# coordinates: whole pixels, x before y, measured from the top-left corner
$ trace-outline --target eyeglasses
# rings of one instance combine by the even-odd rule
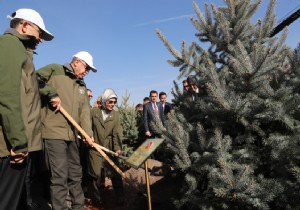
[[[85,69],[88,73],[90,70],[90,68],[87,63],[82,60],[78,59],[84,66]]]
[[[109,104],[116,104],[118,102],[116,101],[109,100],[108,103]]]
[[[182,87],[187,88],[189,87],[189,85],[185,85]]]
[[[42,37],[43,31],[42,31],[36,26],[35,28],[34,25],[32,23],[28,22],[27,21],[28,25],[29,25],[38,32],[40,39]],[[37,27],[37,28],[36,29],[36,27]]]
[[[88,95],[89,99],[90,98],[94,97],[92,95]]]

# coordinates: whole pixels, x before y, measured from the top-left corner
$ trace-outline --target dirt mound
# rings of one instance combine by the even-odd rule
[[[141,168],[137,169],[131,168],[125,172],[125,173],[132,183],[136,184],[140,192],[139,192],[124,181],[125,189],[125,203],[122,205],[117,205],[115,196],[113,190],[111,180],[107,178],[105,182],[105,187],[102,193],[103,203],[96,206],[91,203],[91,200],[87,199],[86,209],[93,210],[139,210],[148,209],[148,201],[146,181],[145,174],[145,170]],[[151,200],[152,208],[156,210],[169,209],[171,205],[169,201],[169,196],[172,190],[170,187],[171,183],[167,180],[171,169],[160,162],[152,159],[148,159],[148,163],[150,187],[150,196]]]

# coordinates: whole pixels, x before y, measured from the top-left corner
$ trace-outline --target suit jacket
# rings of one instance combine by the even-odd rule
[[[153,134],[153,130],[151,128],[150,124],[155,118],[155,113],[156,115],[154,108],[153,110],[152,102],[149,102],[143,106],[143,117],[145,132],[150,131],[152,135]],[[163,108],[161,104],[161,103],[156,102],[156,103],[158,110],[159,118],[164,125],[164,119]]]
[[[166,101],[164,108],[162,104],[164,115],[167,115],[170,111],[172,107],[171,103],[167,102]]]

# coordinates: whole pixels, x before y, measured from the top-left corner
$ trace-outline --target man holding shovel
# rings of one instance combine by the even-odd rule
[[[85,84],[83,78],[91,71],[96,72],[97,71],[93,64],[93,58],[87,51],[81,51],[73,56],[71,63],[62,65],[56,64],[51,64],[42,68],[37,71],[40,81],[40,90],[42,98],[42,136],[44,140],[45,149],[49,159],[49,167],[51,171],[51,182],[50,191],[52,206],[52,210],[68,210],[66,199],[69,191],[72,201],[72,209],[83,209],[84,203],[84,196],[81,185],[82,175],[82,168],[80,164],[80,159],[77,142],[76,144],[77,131],[62,114],[59,110],[60,106],[64,107],[77,123],[79,123],[91,138],[86,140],[89,145],[92,145],[94,139],[91,125],[89,101]]]

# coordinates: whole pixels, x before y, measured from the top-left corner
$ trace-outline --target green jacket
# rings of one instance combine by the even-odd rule
[[[29,36],[20,34],[14,29],[8,29],[4,35],[0,36],[0,109],[0,157],[9,156],[11,148],[15,148],[15,152],[32,151],[40,150],[42,148],[41,141],[41,110],[40,99],[34,66],[32,62],[33,58],[33,50],[28,46],[32,46],[33,39]]]
[[[95,143],[99,144],[104,147],[108,149],[113,151],[122,150],[121,136],[120,131],[120,123],[119,114],[116,110],[112,110],[106,120],[104,122],[101,108],[93,108],[91,112],[92,120],[92,125],[94,136]],[[105,163],[103,158],[100,153],[93,149],[89,149],[89,174],[95,177],[99,177],[100,169],[103,168],[108,168],[106,163]],[[108,175],[114,171],[109,170],[112,172],[108,172]]]
[[[83,80],[76,78],[72,68],[69,64],[62,65],[56,64],[50,64],[38,70],[37,73],[40,80],[40,91],[42,98],[42,136],[44,139],[67,140],[74,141],[77,136],[77,131],[71,123],[63,116],[61,112],[55,110],[49,102],[51,98],[58,96],[61,100],[61,105],[83,129],[88,135],[92,136],[91,122],[90,117],[90,107],[85,84]]]

